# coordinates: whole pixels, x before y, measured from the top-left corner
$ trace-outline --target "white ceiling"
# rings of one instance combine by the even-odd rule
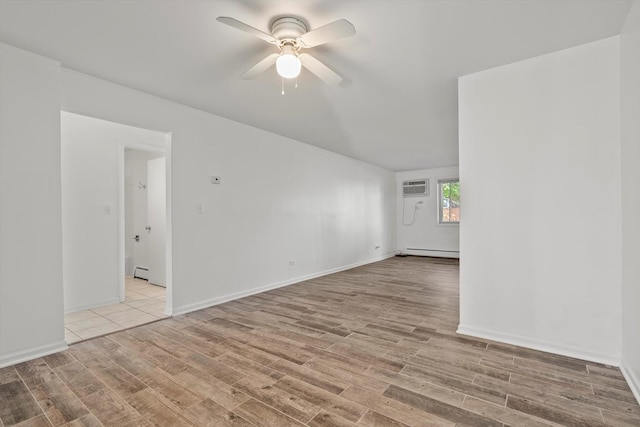
[[[67,67],[206,111],[394,170],[406,170],[457,165],[457,77],[470,73],[619,34],[632,0],[461,0],[417,1],[401,0],[267,1],[229,0],[207,1],[153,1],[1,0],[0,5],[0,40],[59,60]],[[312,29],[344,17],[356,25],[356,36],[312,49],[311,53],[346,78],[340,86],[331,88],[303,69],[298,88],[287,87],[286,96],[280,94],[281,81],[272,68],[252,82],[239,79],[238,75],[275,49],[272,45],[217,22],[216,16],[230,16],[267,32],[271,18],[285,13],[304,17]]]

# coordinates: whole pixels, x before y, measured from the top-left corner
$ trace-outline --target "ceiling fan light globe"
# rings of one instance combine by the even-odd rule
[[[289,79],[296,78],[300,74],[301,70],[301,62],[299,58],[294,54],[290,53],[284,53],[278,57],[276,61],[276,68],[277,72],[281,77]]]

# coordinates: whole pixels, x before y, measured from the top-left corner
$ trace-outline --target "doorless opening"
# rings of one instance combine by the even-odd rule
[[[125,234],[126,212],[126,199],[131,198],[134,187],[148,186],[148,175],[134,182],[131,176],[125,177],[125,150],[131,150],[160,160],[150,168],[155,171],[154,181],[160,181],[147,189],[153,189],[155,204],[163,206],[153,229],[160,238],[154,257],[160,260],[153,267],[160,279],[153,279],[166,285],[166,304],[162,307],[163,315],[170,315],[172,306],[171,255],[171,163],[171,134],[121,124],[61,111],[61,143],[63,234],[63,273],[65,312],[70,313],[90,309],[100,314],[98,307],[117,304],[125,300],[125,273],[133,274],[134,260],[130,250],[127,258],[127,244],[131,248],[135,235]],[[147,241],[150,234],[137,233]]]

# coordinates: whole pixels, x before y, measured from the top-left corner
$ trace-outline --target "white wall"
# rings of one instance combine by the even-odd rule
[[[65,349],[63,321],[60,182],[59,63],[49,59],[0,43],[0,288],[0,367],[33,357]]]
[[[460,175],[462,191],[463,220],[461,224],[461,308],[460,332],[593,360],[619,364],[621,351],[620,223],[619,38],[608,39],[463,77],[459,81],[460,147]]]
[[[124,144],[144,144],[163,146],[165,135],[161,133],[63,112],[61,116],[62,185],[63,266],[65,311],[69,312],[119,302],[120,298],[119,258],[120,254],[119,245],[119,157]]]
[[[163,157],[163,153],[152,152],[129,149],[125,149],[125,182],[131,182],[131,199],[125,202],[127,210],[125,214],[125,257],[130,258],[130,269],[125,269],[126,275],[133,275],[135,266],[148,268],[148,232],[144,229],[148,225],[147,210],[147,188],[140,188],[140,184],[147,185],[147,162],[152,159]],[[134,240],[135,235],[139,236],[139,242]]]
[[[392,172],[311,146],[69,70],[63,70],[63,110],[150,129],[172,132],[171,152],[173,244],[173,312],[182,312],[326,272],[379,259],[395,252],[395,176]],[[210,184],[211,175],[222,176],[222,185]],[[198,214],[197,205],[203,205],[204,213]]]
[[[439,178],[458,178],[458,167],[439,168],[400,172],[396,173],[397,189],[397,249],[402,252],[414,255],[421,255],[451,257],[459,257],[459,224],[438,224],[437,182]],[[426,178],[430,181],[429,197],[403,197],[402,188],[402,181]],[[423,201],[422,205],[415,209],[417,201]],[[403,225],[411,223],[415,213],[415,221],[410,225]],[[422,249],[420,250],[411,250],[407,248]]]
[[[621,116],[622,216],[622,308],[623,331],[622,360],[621,367],[636,397],[640,403],[640,224],[640,163],[640,0],[636,0],[631,9],[620,37],[621,47]]]

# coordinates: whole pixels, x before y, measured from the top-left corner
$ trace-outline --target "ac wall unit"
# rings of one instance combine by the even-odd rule
[[[403,181],[403,197],[425,196],[429,195],[429,179],[416,179],[418,180]]]

